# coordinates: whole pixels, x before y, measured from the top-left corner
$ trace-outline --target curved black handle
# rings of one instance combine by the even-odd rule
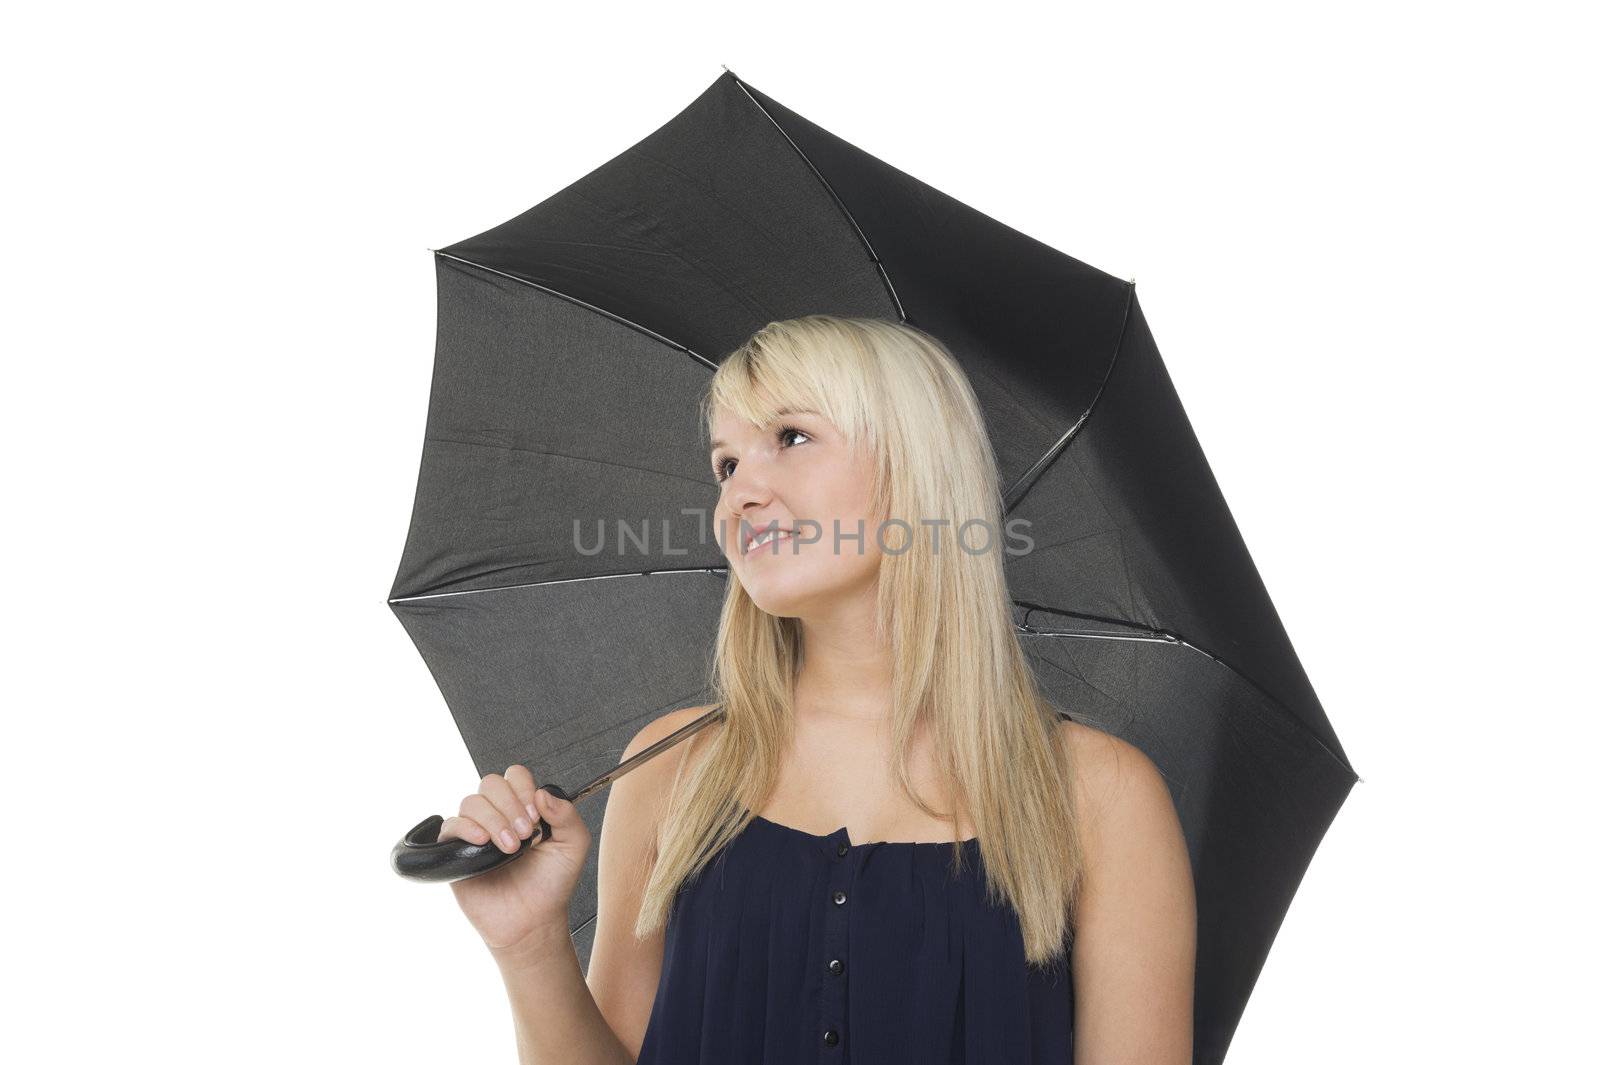
[[[439,815],[431,815],[412,828],[391,850],[391,865],[398,874],[407,879],[429,882],[449,882],[483,874],[517,859],[552,833],[550,824],[541,816],[535,833],[514,852],[506,853],[492,842],[480,845],[461,838],[438,841],[444,818]],[[570,801],[570,797],[560,785],[547,784],[540,787],[556,798]]]

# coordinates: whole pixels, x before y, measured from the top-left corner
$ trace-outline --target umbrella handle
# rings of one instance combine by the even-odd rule
[[[492,843],[479,844],[460,838],[438,841],[444,818],[435,814],[418,823],[391,849],[391,864],[396,873],[406,879],[428,882],[448,882],[480,875],[511,862],[551,835],[552,828],[541,815],[537,833],[524,840],[516,851],[507,854]],[[546,784],[540,787],[558,799],[570,801],[570,797],[560,785]]]

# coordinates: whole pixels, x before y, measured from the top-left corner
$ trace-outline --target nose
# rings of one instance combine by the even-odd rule
[[[741,535],[745,524],[756,525],[747,515],[753,512],[764,513],[769,507],[773,494],[771,482],[760,470],[758,464],[741,460],[734,473],[723,482],[724,493],[722,503],[727,513],[727,545],[737,553]]]
[[[736,493],[736,498],[731,499],[729,505],[730,514],[736,523],[753,523],[753,519],[746,516],[752,513],[762,513],[768,509],[772,494],[763,481],[761,485],[750,487],[740,487]],[[734,534],[738,534],[740,529],[735,527]]]
[[[769,501],[772,493],[770,481],[758,460],[753,456],[740,460],[733,474],[723,481],[723,500],[728,509],[735,514],[742,514],[752,508],[762,506]]]

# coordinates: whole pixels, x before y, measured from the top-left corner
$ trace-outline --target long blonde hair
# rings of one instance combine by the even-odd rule
[[[815,314],[767,324],[727,357],[711,379],[701,409],[708,442],[715,414],[722,409],[766,427],[781,409],[812,409],[825,415],[853,448],[867,448],[874,460],[873,512],[886,519],[877,598],[877,632],[893,654],[892,727],[895,782],[917,807],[934,818],[945,817],[915,793],[910,778],[908,740],[923,723],[950,793],[975,827],[991,900],[1015,908],[1028,961],[1040,965],[1061,959],[1069,942],[1083,859],[1067,751],[1055,710],[1044,701],[1015,633],[1003,565],[1004,544],[999,475],[979,404],[964,372],[940,341],[906,322]],[[793,723],[792,693],[801,653],[799,622],[759,609],[730,567],[709,682],[725,718],[684,745],[709,744],[690,772],[684,756],[668,796],[634,934],[650,935],[668,919],[678,889],[753,820],[774,787]],[[953,872],[960,872],[963,847],[952,847]],[[956,535],[976,517],[983,527]]]

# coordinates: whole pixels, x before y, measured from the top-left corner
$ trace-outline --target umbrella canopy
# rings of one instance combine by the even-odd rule
[[[644,722],[672,709],[712,702],[706,679],[728,571],[709,523],[718,497],[696,411],[717,360],[769,321],[817,313],[905,320],[943,340],[967,372],[983,408],[1004,484],[1006,518],[1025,519],[1033,549],[1006,558],[1018,634],[1052,704],[1143,749],[1166,775],[1187,839],[1199,904],[1195,1061],[1221,1061],[1276,932],[1314,851],[1356,778],[1261,581],[1168,377],[1132,283],[1095,269],[974,210],[807,121],[727,71],[669,122],[623,153],[506,223],[437,251],[437,349],[414,514],[389,601],[435,677],[480,775],[526,763],[540,780],[572,785],[607,772]],[[586,969],[596,909],[596,848],[573,900],[572,933]],[[581,811],[592,829],[603,832],[603,789]]]

